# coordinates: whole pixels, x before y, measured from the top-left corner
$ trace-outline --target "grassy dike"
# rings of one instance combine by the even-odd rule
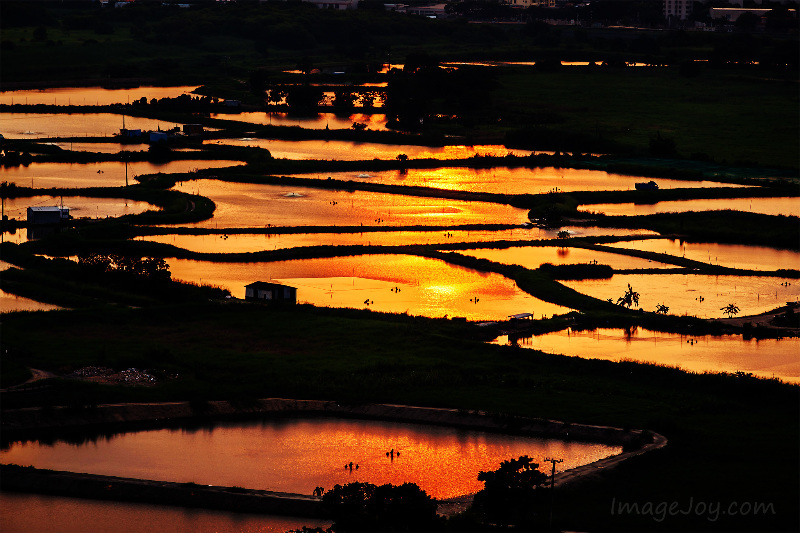
[[[4,359],[62,373],[89,364],[153,369],[162,380],[154,387],[127,387],[91,384],[57,379],[38,391],[3,394],[3,410],[33,405],[66,405],[77,411],[110,402],[190,400],[199,407],[208,400],[227,399],[245,403],[261,397],[293,397],[355,403],[386,403],[469,409],[629,428],[648,428],[665,435],[671,443],[663,450],[630,460],[620,468],[559,493],[555,525],[562,528],[614,530],[747,530],[790,530],[796,527],[798,410],[798,386],[731,375],[697,375],[658,366],[565,357],[479,342],[470,326],[447,321],[351,310],[319,309],[303,306],[281,309],[231,302],[158,306],[145,309],[114,309],[12,314],[3,317]],[[723,501],[774,502],[774,516],[722,517],[712,522],[704,516],[677,516],[659,523],[644,515],[610,515],[611,499],[636,501]],[[755,457],[772,459],[767,475],[750,460]],[[304,335],[285,335],[302,327]]]

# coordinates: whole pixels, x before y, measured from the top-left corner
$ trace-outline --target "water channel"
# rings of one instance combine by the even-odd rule
[[[600,328],[593,330],[578,330],[568,329],[545,334],[514,339],[511,343],[524,348],[539,350],[548,353],[615,361],[628,360],[676,367],[693,372],[744,372],[767,378],[778,378],[787,382],[800,383],[800,338],[746,340],[738,335],[712,336],[693,336],[651,331],[643,328],[623,329]],[[509,337],[504,335],[495,340],[496,344],[509,344]]]

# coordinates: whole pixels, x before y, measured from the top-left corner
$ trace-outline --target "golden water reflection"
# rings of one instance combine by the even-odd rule
[[[379,131],[386,130],[387,118],[385,114],[369,114],[355,113],[348,116],[342,116],[332,113],[320,113],[311,117],[295,117],[283,112],[265,112],[222,113],[211,113],[209,118],[244,122],[259,125],[288,126],[295,126],[307,129],[350,129],[354,122],[366,125],[367,129]]]
[[[431,169],[415,169],[374,172],[347,172],[316,174],[311,176],[323,179],[330,177],[345,181],[349,180],[398,185],[433,187],[442,189],[505,194],[544,194],[556,189],[561,192],[611,190],[634,190],[636,182],[642,181],[641,177],[610,173],[604,171],[547,167],[533,168],[519,167],[515,168],[497,167],[481,169],[454,167]],[[719,183],[708,181],[689,181],[665,179],[659,179],[659,187],[667,189],[676,188],[741,187],[740,185]]]
[[[0,496],[0,531],[7,533],[37,533],[57,531],[63,533],[111,532],[118,533],[184,532],[201,533],[282,533],[306,526],[328,528],[332,522],[310,518],[226,512],[201,509],[182,508],[140,503],[91,500],[76,498],[8,492],[2,492]]]
[[[670,268],[675,265],[651,261],[646,259],[617,254],[577,248],[548,246],[538,247],[533,247],[514,247],[503,249],[482,249],[464,250],[459,253],[504,264],[516,264],[531,269],[538,269],[544,262],[556,265],[567,264],[585,264],[592,263],[608,265],[616,270],[629,269]]]
[[[607,244],[607,246],[669,254],[711,264],[734,268],[758,270],[800,269],[800,252],[791,250],[782,250],[761,246],[708,243],[694,243],[682,241],[675,239],[648,239],[644,240],[630,241]]]
[[[61,307],[54,305],[36,301],[31,299],[19,296],[0,290],[0,314],[18,311],[45,311],[57,309],[61,309]],[[4,261],[0,260],[0,273],[14,266]]]
[[[520,290],[513,281],[497,274],[481,272],[451,265],[440,260],[401,255],[368,255],[347,257],[252,263],[219,263],[179,259],[167,259],[174,279],[217,286],[228,289],[234,297],[244,298],[244,286],[255,281],[274,281],[298,288],[297,301],[325,307],[367,308],[374,311],[435,317],[450,316],[465,317],[469,320],[505,320],[509,315],[526,312],[533,313],[536,318],[566,313],[568,308],[542,301]]]
[[[595,330],[566,330],[522,338],[515,342],[519,346],[551,353],[616,361],[629,360],[679,367],[686,371],[699,372],[748,372],[760,377],[776,377],[788,382],[800,383],[800,338],[744,340],[739,335],[711,336],[692,336],[652,331],[641,328],[630,330],[600,328]],[[500,344],[508,344],[508,336],[501,336],[493,342]]]
[[[44,196],[10,198],[5,200],[5,214],[18,220],[26,220],[28,207],[50,206],[63,205],[70,208],[70,215],[74,218],[100,218],[115,217],[125,215],[136,214],[149,210],[159,210],[161,209],[146,202],[114,198],[94,198],[66,196],[62,197]]]
[[[109,137],[118,133],[123,126],[123,115],[108,113],[0,113],[0,130],[7,139],[25,139],[67,137]],[[180,124],[147,118],[126,116],[124,122],[126,129],[159,130],[166,131],[176,127],[180,127]]]
[[[79,445],[62,442],[46,445],[35,442],[15,443],[0,453],[3,462],[52,469],[136,478],[251,488],[310,495],[317,485],[330,490],[334,485],[358,481],[377,484],[413,482],[435,498],[446,498],[477,492],[484,484],[476,479],[479,471],[496,469],[501,461],[527,455],[541,464],[546,456],[564,458],[558,470],[570,469],[622,452],[619,446],[507,435],[437,426],[364,420],[318,419],[272,420],[216,424],[213,428],[193,429],[166,429],[120,434]],[[392,457],[385,454],[391,450],[401,453]],[[354,468],[345,468],[352,461]]]
[[[77,105],[82,106],[122,104],[133,102],[145,97],[148,101],[152,99],[172,98],[191,93],[199,87],[197,86],[151,87],[143,87],[116,89],[108,89],[100,87],[76,87],[21,90],[0,92],[0,105]]]
[[[527,228],[520,227],[503,230],[492,231],[486,230],[406,231],[370,231],[358,233],[239,234],[191,235],[157,235],[138,237],[134,239],[169,244],[194,252],[207,253],[242,253],[289,248],[304,246],[339,245],[395,246],[419,244],[445,244],[467,242],[521,241],[555,238],[558,231],[565,230],[580,236],[601,235],[646,235],[654,232],[640,233],[634,230],[588,227],[589,228],[575,227],[552,229],[533,227]]]
[[[6,167],[0,168],[0,181],[7,181],[20,186],[42,188],[120,187],[124,187],[126,183],[126,163],[118,161],[83,163],[32,163],[26,166]],[[197,169],[226,167],[242,165],[241,161],[225,160],[179,160],[160,164],[145,162],[132,162],[127,164],[128,183],[132,185],[137,183],[133,177],[140,175],[159,173],[186,173]]]
[[[753,276],[723,276],[692,274],[628,274],[624,275],[614,275],[611,279],[595,280],[561,281],[561,283],[580,292],[602,300],[611,299],[615,301],[625,293],[628,283],[640,296],[639,305],[647,311],[654,311],[659,303],[669,307],[669,314],[693,316],[701,318],[724,318],[721,308],[733,303],[740,309],[740,317],[763,313],[800,299],[800,283],[795,279]]]
[[[228,182],[205,179],[180,183],[174,188],[180,191],[209,197],[217,204],[213,218],[184,226],[207,228],[263,227],[276,226],[378,226],[482,224],[521,224],[527,221],[527,210],[496,204],[432,198],[415,197],[364,191],[348,191]]]
[[[204,144],[211,144],[266,148],[274,158],[297,160],[311,159],[322,160],[355,160],[396,159],[398,155],[405,154],[411,159],[461,159],[479,156],[491,155],[504,156],[509,153],[519,156],[528,156],[531,152],[526,150],[508,149],[501,145],[476,145],[472,146],[454,145],[439,147],[430,147],[411,145],[399,145],[330,140],[287,141],[274,139],[242,138],[238,139],[217,139],[204,141]]]
[[[667,201],[650,204],[621,203],[617,204],[590,204],[578,206],[579,211],[599,213],[614,216],[638,216],[659,213],[696,211],[733,210],[771,215],[800,216],[800,201],[795,197],[777,197],[775,198],[734,198]]]
[[[18,311],[45,311],[61,309],[61,307],[51,304],[40,302],[0,290],[0,314]]]

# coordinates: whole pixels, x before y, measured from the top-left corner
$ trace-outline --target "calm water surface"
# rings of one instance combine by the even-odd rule
[[[203,144],[211,144],[258,147],[268,149],[273,157],[294,160],[314,159],[319,160],[355,160],[394,159],[400,154],[405,154],[411,159],[462,159],[480,155],[494,155],[503,156],[509,153],[520,156],[530,155],[531,151],[508,149],[501,145],[477,145],[473,146],[453,145],[441,147],[428,147],[412,145],[399,145],[342,141],[307,140],[303,141],[294,141],[248,138],[241,139],[223,139],[207,140]]]
[[[67,137],[109,137],[118,133],[123,126],[123,116],[109,113],[55,113],[51,114],[43,113],[0,113],[0,132],[8,139],[25,139]],[[160,129],[165,131],[182,125],[148,118],[126,116],[124,120],[125,127],[129,129],[155,130]]]
[[[244,286],[254,281],[276,281],[298,288],[297,301],[328,307],[368,308],[379,312],[406,313],[431,317],[460,316],[472,320],[503,320],[512,314],[530,312],[537,318],[569,312],[568,308],[544,302],[520,290],[513,281],[497,274],[481,272],[451,265],[440,260],[400,255],[369,255],[364,256],[258,263],[221,263],[176,259],[167,259],[174,279],[223,287],[229,290],[234,297],[244,298]]]
[[[800,252],[791,250],[782,250],[761,246],[739,245],[708,243],[693,243],[672,239],[648,239],[607,244],[611,247],[633,249],[668,254],[713,264],[736,268],[757,270],[800,269]]]
[[[544,247],[537,247],[514,247],[503,249],[478,249],[458,251],[464,254],[505,264],[516,264],[531,269],[538,269],[544,262],[556,265],[567,264],[594,263],[608,265],[615,269],[633,269],[668,268],[674,266],[665,263],[655,262],[640,258],[579,248],[559,247],[550,246]]]
[[[615,301],[625,293],[628,283],[640,296],[639,305],[647,311],[654,311],[659,303],[670,307],[669,314],[695,316],[701,318],[721,318],[725,316],[720,309],[732,303],[739,307],[741,316],[760,314],[782,306],[787,302],[800,300],[800,284],[797,280],[774,277],[661,274],[629,274],[625,275],[614,275],[611,279],[601,280],[562,281],[561,283],[585,294],[604,300],[611,298]]]
[[[208,197],[217,204],[213,218],[193,224],[184,224],[189,227],[218,228],[319,225],[324,226],[375,226],[482,224],[492,223],[521,224],[527,221],[527,210],[497,204],[417,197],[362,191],[343,191],[286,186],[237,183],[206,179],[180,183],[174,189]]]
[[[142,151],[146,151],[150,148],[148,144],[99,143],[91,142],[52,142],[47,144],[58,146],[64,150],[85,152],[108,153],[112,153]]]
[[[654,204],[635,204],[631,203],[609,204],[592,204],[579,206],[579,211],[600,213],[611,215],[637,216],[657,213],[718,210],[734,210],[771,215],[800,216],[800,199],[793,197],[781,197],[777,198],[747,198],[687,200],[658,202]]]
[[[0,181],[7,181],[22,186],[44,188],[123,187],[126,182],[126,166],[124,162],[112,161],[108,162],[84,163],[33,163],[27,166],[7,167],[0,167]],[[133,162],[127,164],[128,184],[136,184],[134,176],[158,173],[185,173],[198,169],[227,167],[244,164],[238,161],[214,160],[180,160],[159,164],[144,162]]]
[[[421,186],[452,190],[509,194],[544,194],[556,189],[563,192],[578,191],[614,190],[634,190],[636,182],[640,182],[644,178],[593,170],[546,167],[536,168],[516,168],[496,167],[488,169],[477,169],[454,167],[447,168],[398,170],[377,172],[347,172],[316,174],[312,176],[325,180],[329,176],[335,179],[361,181],[398,185]],[[687,181],[663,179],[658,182],[661,188],[740,187],[739,185],[724,184],[707,181]]]
[[[36,301],[0,290],[0,314],[17,311],[45,311],[57,309],[61,309],[61,307]],[[13,266],[4,261],[0,260],[0,274]]]
[[[74,218],[97,218],[116,217],[131,214],[137,214],[149,210],[160,210],[160,208],[145,202],[122,199],[108,198],[94,198],[66,196],[62,197],[44,196],[35,196],[20,198],[5,199],[5,213],[11,218],[15,218],[19,220],[26,220],[28,207],[49,206],[63,205],[70,208],[70,215]]]
[[[634,230],[599,228],[570,228],[548,229],[535,227],[521,228],[493,231],[472,230],[468,231],[451,230],[447,231],[399,231],[348,233],[260,234],[180,235],[159,235],[140,237],[134,239],[169,244],[195,252],[210,253],[239,253],[307,246],[332,245],[360,245],[393,246],[419,244],[437,244],[473,242],[518,241],[555,238],[558,231],[565,230],[577,235],[620,235],[641,234]]]
[[[286,113],[272,112],[244,112],[235,114],[220,114],[214,113],[210,114],[210,118],[243,122],[259,125],[290,126],[296,126],[308,129],[350,129],[354,122],[365,124],[369,130],[386,130],[387,119],[385,114],[365,114],[357,113],[346,116],[342,116],[331,113],[321,113],[313,117],[293,117]]]
[[[693,372],[748,372],[761,377],[776,377],[788,382],[800,383],[800,338],[745,340],[736,335],[716,336],[690,336],[652,331],[640,328],[629,330],[600,328],[595,330],[566,330],[522,338],[515,342],[521,347],[539,350],[549,353],[617,361],[628,360],[674,366]],[[508,344],[508,336],[503,336],[493,341],[498,344]]]
[[[484,484],[476,479],[480,470],[495,470],[503,460],[528,455],[540,463],[546,457],[565,458],[558,470],[570,469],[622,452],[619,446],[497,434],[446,427],[375,421],[319,418],[270,420],[259,422],[222,424],[202,429],[166,429],[119,434],[78,445],[62,442],[47,445],[36,442],[15,443],[0,453],[2,462],[60,470],[136,478],[251,488],[310,495],[316,486],[327,488],[356,481],[384,484],[415,483],[433,497],[445,498],[477,492]],[[401,454],[392,459],[385,454],[392,449]],[[360,466],[351,471],[343,466],[351,462]]]
[[[7,533],[41,533],[46,532],[73,533],[148,533],[156,531],[168,533],[281,533],[306,526],[328,528],[332,522],[305,518],[239,513],[230,513],[208,510],[171,507],[139,503],[102,501],[42,495],[0,492],[0,531]]]
[[[37,89],[0,92],[0,104],[9,105],[16,104],[39,105],[110,105],[120,103],[129,103],[144,97],[150,100],[154,98],[174,98],[184,94],[192,93],[199,86],[177,86],[173,87],[143,87],[120,89],[107,89],[99,87],[81,87]]]

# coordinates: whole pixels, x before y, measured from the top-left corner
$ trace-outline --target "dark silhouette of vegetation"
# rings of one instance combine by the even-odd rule
[[[363,531],[434,531],[442,529],[443,521],[436,513],[437,504],[435,500],[429,496],[415,484],[408,483],[398,486],[388,484],[379,486],[368,483],[355,482],[344,485],[336,485],[325,493],[322,498],[325,515],[334,518],[332,530],[336,532]]]
[[[547,481],[548,476],[538,470],[539,465],[526,455],[516,459],[512,459],[502,462],[496,471],[481,471],[477,479],[484,482],[484,488],[475,495],[473,503],[473,510],[483,516],[483,522],[505,526],[513,525],[524,527],[533,523],[541,511],[541,495],[540,486]]]
[[[737,306],[733,303],[731,303],[724,307],[720,308],[721,311],[730,318],[738,314],[740,310],[738,306]]]
[[[616,304],[629,308],[632,306],[638,307],[639,303],[639,293],[633,290],[630,284],[628,284],[627,290],[621,297],[617,299]]]

